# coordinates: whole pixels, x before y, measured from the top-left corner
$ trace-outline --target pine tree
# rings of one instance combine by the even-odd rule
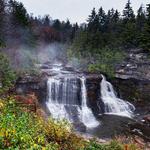
[[[56,19],[55,21],[54,19],[54,22],[52,26],[53,26],[53,28],[59,31],[61,30],[61,24],[60,20]]]
[[[132,9],[130,0],[128,0],[128,1],[123,11],[123,17],[124,23],[126,23],[130,21],[130,22],[134,22],[135,21],[135,17],[133,9]]]
[[[106,21],[106,16],[105,12],[101,6],[98,12],[98,16],[100,29],[101,32],[105,32],[104,31],[106,27],[105,28],[106,23],[105,25]]]
[[[126,48],[129,48],[137,46],[137,34],[136,30],[135,17],[133,9],[132,9],[130,0],[128,0],[128,1],[123,11],[123,16],[122,29],[122,33],[121,37],[122,41],[122,45]]]
[[[29,25],[28,16],[27,12],[23,4],[23,3],[12,0],[10,0],[9,3],[9,7],[11,15],[11,20],[13,24],[13,25],[17,26],[21,26],[24,27]]]
[[[50,19],[49,15],[46,15],[43,20],[43,25],[47,27],[50,26]]]
[[[68,18],[64,25],[64,30],[70,30],[72,26]]]
[[[144,25],[146,21],[146,15],[144,10],[143,9],[143,5],[141,5],[137,12],[136,23],[137,31],[142,32],[144,27]]]
[[[99,30],[99,23],[98,16],[95,10],[95,9],[94,7],[91,13],[91,15],[89,15],[89,17],[87,21],[88,23],[88,31],[93,32],[97,32],[95,31]]]
[[[4,43],[4,22],[5,18],[4,20],[5,16],[5,2],[6,1],[2,0],[0,2],[0,48]]]
[[[120,18],[119,19],[120,16],[120,14],[117,9],[114,14],[112,19],[114,23],[117,23],[118,22]]]
[[[146,19],[146,23],[145,24],[143,34],[142,32],[140,43],[141,47],[145,49],[145,50],[149,50],[150,52],[150,4],[147,5]]]
[[[91,15],[89,15],[87,22],[90,23],[92,23],[95,19],[96,15],[96,11],[94,7],[91,13]]]

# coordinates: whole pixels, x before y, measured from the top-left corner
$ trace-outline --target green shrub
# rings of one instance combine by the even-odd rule
[[[75,50],[75,46],[74,48],[72,44],[72,48],[71,46],[69,50],[68,48],[68,55],[69,59],[73,61],[73,58],[77,58],[78,60],[78,67],[80,64],[81,69],[85,69],[84,70],[86,69],[81,67],[83,66],[86,67],[87,70],[91,72],[96,72],[105,73],[109,76],[113,77],[115,73],[115,68],[116,64],[120,62],[125,58],[125,54],[122,50],[118,49],[112,49],[108,47],[103,48],[99,49],[93,49],[92,51],[90,50],[84,50],[82,53],[76,46],[77,50]]]
[[[99,52],[95,54],[93,54],[94,59],[95,57],[95,62],[93,64],[89,64],[88,66],[88,70],[91,72],[102,72],[108,74],[110,76],[114,76],[115,70],[115,68],[116,64],[120,62],[124,59],[125,55],[121,50],[113,50],[108,48],[104,48],[104,49],[99,50]]]
[[[7,56],[2,53],[0,53],[0,84],[1,84],[0,88],[0,92],[1,92],[8,89],[12,84],[15,79],[16,75],[15,77],[15,74],[11,68],[8,60]]]
[[[119,144],[117,141],[113,141],[109,144],[99,144],[94,141],[91,141],[87,147],[86,146],[85,150],[124,150],[123,145]]]

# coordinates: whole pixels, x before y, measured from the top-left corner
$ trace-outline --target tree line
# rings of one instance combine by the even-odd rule
[[[33,46],[39,43],[40,42],[47,43],[45,44],[51,43],[55,41],[62,42],[70,42],[73,38],[78,27],[78,25],[76,24],[71,24],[69,20],[64,21],[60,21],[59,19],[54,20],[48,15],[43,16],[45,17],[35,17],[31,14],[28,14],[28,13],[23,4],[23,3],[13,0],[1,0],[0,3],[0,45],[3,46],[22,44],[29,46]]]
[[[150,49],[150,4],[147,4],[145,10],[143,5],[141,5],[137,12],[137,14],[135,14],[132,8],[130,0],[128,0],[123,11],[123,12],[122,16],[121,13],[117,10],[113,9],[113,8],[106,13],[102,7],[101,6],[97,12],[95,8],[94,8],[89,16],[86,24],[84,29],[80,29],[76,34],[73,44],[74,49],[76,49],[76,53],[80,51],[80,54],[86,55],[85,51],[92,53],[97,51],[101,51],[102,48],[108,47],[112,49],[119,48],[123,49],[138,48],[142,48],[147,51],[149,51]]]
[[[105,12],[101,6],[97,12],[94,7],[86,22],[88,23],[80,25],[76,24],[71,24],[69,20],[65,21],[61,21],[58,19],[53,20],[48,14],[43,17],[35,17],[31,14],[29,14],[22,3],[14,0],[1,0],[0,3],[0,46],[9,45],[13,43],[20,44],[25,44],[31,46],[33,46],[40,42],[49,43],[56,41],[60,42],[69,43],[75,43],[84,49],[92,49],[90,50],[102,48],[106,46],[113,47],[119,47],[128,48],[137,47],[141,47],[147,50],[150,50],[150,4],[147,5],[145,10],[142,4],[138,10],[136,16],[132,8],[130,0],[127,2],[122,15],[118,10],[112,9]]]

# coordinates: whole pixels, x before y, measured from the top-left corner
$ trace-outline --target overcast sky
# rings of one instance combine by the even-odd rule
[[[85,22],[93,7],[94,7],[97,9],[101,6],[103,7],[105,11],[112,8],[112,7],[119,10],[121,13],[127,1],[128,0],[17,0],[23,2],[25,6],[29,13],[33,13],[35,17],[36,16],[40,15],[42,16],[46,14],[48,14],[54,19],[66,20],[67,18],[73,23],[77,22],[80,23]],[[137,10],[141,4],[144,4],[144,6],[150,2],[149,0],[131,0],[134,11],[138,11]]]

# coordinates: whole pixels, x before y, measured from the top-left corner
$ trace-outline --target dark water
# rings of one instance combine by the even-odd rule
[[[111,115],[103,115],[99,118],[100,124],[98,127],[91,129],[87,129],[85,133],[89,134],[96,137],[104,139],[108,139],[114,137],[118,135],[124,135],[126,132],[127,124],[131,122],[133,122],[133,120],[126,117],[117,116]]]

